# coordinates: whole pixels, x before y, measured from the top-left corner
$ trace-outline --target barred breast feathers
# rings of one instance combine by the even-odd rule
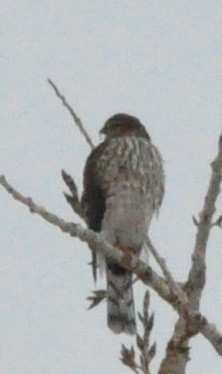
[[[108,140],[103,152],[100,156],[97,163],[98,173],[107,195],[111,193],[115,193],[115,188],[119,190],[120,186],[121,185],[126,187],[130,183],[131,187],[140,188],[144,194],[149,193],[149,197],[152,196],[154,210],[158,213],[161,204],[163,199],[165,180],[162,156],[156,147],[152,144],[150,140],[141,137],[131,136],[127,136]]]

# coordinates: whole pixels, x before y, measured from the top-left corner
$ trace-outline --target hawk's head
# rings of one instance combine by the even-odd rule
[[[145,128],[137,118],[123,113],[120,113],[113,116],[106,121],[104,127],[101,129],[100,134],[104,134],[106,137],[106,139],[123,136],[132,136],[143,137],[147,139],[151,139],[150,138]]]

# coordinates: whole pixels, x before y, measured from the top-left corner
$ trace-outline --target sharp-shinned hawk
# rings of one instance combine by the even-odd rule
[[[162,159],[160,153],[152,143],[150,137],[145,128],[137,118],[126,114],[117,114],[107,120],[100,133],[105,134],[105,140],[92,151],[87,160],[84,172],[84,189],[82,199],[82,205],[89,228],[97,232],[101,232],[106,240],[124,251],[132,251],[139,256],[154,212],[158,212],[164,193],[164,175]],[[107,279],[107,316],[108,326],[116,333],[125,332],[129,334],[134,334],[136,330],[135,314],[132,283],[132,272],[124,269],[111,260],[97,254],[93,254],[94,277],[97,267],[105,266]]]

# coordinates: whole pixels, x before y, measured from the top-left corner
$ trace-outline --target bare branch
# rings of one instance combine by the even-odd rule
[[[199,225],[199,223],[195,216],[192,216],[192,218],[194,225],[198,227]]]
[[[222,335],[216,328],[214,324],[208,322],[206,318],[200,314],[197,314],[191,319],[184,320],[186,319],[179,318],[175,328],[174,333],[167,346],[166,355],[162,362],[160,367],[159,374],[178,373],[185,373],[185,369],[188,361],[189,361],[189,341],[191,337],[196,335],[198,331],[208,340],[219,355],[222,356]]]
[[[169,285],[174,295],[176,295],[180,301],[182,305],[187,305],[188,301],[186,293],[185,293],[174,279],[170,271],[167,266],[165,259],[161,257],[151,241],[150,238],[147,237],[145,241],[150,251],[158,264],[162,270],[164,275],[169,283]]]
[[[202,327],[201,332],[204,337],[209,341],[220,356],[222,356],[222,336],[220,332],[219,332],[214,324],[210,323],[205,319],[205,322]]]
[[[208,323],[206,319],[199,313],[200,300],[203,289],[205,285],[206,271],[206,249],[210,231],[213,226],[212,219],[216,209],[215,206],[220,190],[220,186],[222,178],[222,134],[219,139],[219,146],[217,155],[215,159],[211,164],[212,172],[202,211],[199,215],[199,221],[193,217],[194,224],[197,228],[196,240],[192,257],[192,263],[187,282],[184,288],[187,294],[189,303],[189,309],[188,314],[181,313],[179,318],[175,326],[174,333],[167,346],[165,358],[163,360],[160,367],[159,374],[174,373],[184,373],[189,357],[189,344],[190,338],[200,332],[208,339],[219,354],[222,355],[222,336],[213,325]],[[216,224],[221,225],[220,216]],[[193,319],[189,318],[193,313]]]
[[[73,109],[69,104],[66,99],[64,95],[61,94],[59,90],[55,84],[51,79],[47,79],[48,83],[50,84],[54,91],[56,95],[62,102],[62,103],[67,109],[71,115],[75,123],[84,137],[87,142],[91,148],[92,150],[94,147],[93,143],[89,135],[85,129],[81,120],[77,115]]]
[[[179,298],[173,294],[166,281],[161,277],[157,275],[153,269],[142,261],[135,258],[132,253],[126,255],[118,248],[112,246],[112,245],[105,241],[101,234],[96,233],[88,229],[83,228],[81,225],[66,221],[42,207],[34,203],[34,202],[30,197],[26,197],[20,193],[11,185],[7,181],[3,174],[0,178],[0,183],[12,197],[29,208],[31,213],[36,213],[48,222],[58,227],[62,231],[73,237],[77,237],[82,241],[88,243],[95,250],[104,251],[105,255],[118,263],[121,267],[132,270],[135,275],[145,284],[148,285],[156,291],[162,299],[169,303],[183,318],[190,322],[187,324],[190,325],[192,321],[196,321],[196,315],[189,311],[189,308],[182,305]],[[209,340],[218,353],[222,356],[222,336],[213,325],[208,322],[204,317],[199,314],[199,320],[203,320],[205,324],[196,324],[194,331],[196,333],[199,331]]]
[[[191,269],[189,273],[187,285],[187,292],[189,293],[189,297],[193,307],[195,309],[199,308],[200,297],[205,284],[206,270],[205,259],[206,261],[206,251],[209,235],[212,225],[212,219],[214,214],[216,210],[216,201],[220,192],[220,186],[222,178],[222,134],[219,139],[217,156],[211,165],[212,169],[212,173],[207,193],[205,199],[203,208],[199,215],[200,219],[198,224],[195,245],[192,257],[192,264]]]
[[[140,260],[138,262],[137,256],[131,254],[125,254],[119,249],[105,241],[101,234],[96,233],[91,230],[83,228],[81,225],[70,222],[67,222],[56,215],[48,211],[44,208],[34,203],[34,202],[30,197],[26,197],[17,191],[13,186],[9,184],[4,176],[0,176],[0,183],[12,197],[28,207],[32,213],[36,213],[37,214],[50,223],[60,228],[60,230],[67,233],[73,237],[77,237],[82,241],[88,243],[93,250],[103,251],[107,257],[111,258],[118,263],[124,268],[128,269],[132,269],[137,276],[139,278],[146,284],[152,284],[157,293],[165,300],[175,302],[175,298],[165,280],[161,277],[159,277],[153,269]]]

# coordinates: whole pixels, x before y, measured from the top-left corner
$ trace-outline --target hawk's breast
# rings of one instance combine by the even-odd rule
[[[111,194],[118,193],[121,188],[124,190],[128,188],[140,190],[142,194],[147,194],[152,197],[154,210],[158,210],[159,207],[162,201],[164,190],[164,175],[162,162],[162,158],[158,150],[152,144],[149,140],[141,137],[132,136],[128,137],[120,137],[109,140],[98,160],[97,166],[102,186],[107,197]]]
[[[130,137],[120,137],[109,140],[103,152],[100,156],[97,163],[98,170],[98,174],[105,198],[105,211],[102,224],[102,229],[106,234],[107,238],[112,242],[118,242],[135,247],[139,247],[143,242],[151,219],[154,212],[158,210],[162,200],[164,188],[164,177],[162,163],[162,158],[157,150],[148,139],[132,136]]]

